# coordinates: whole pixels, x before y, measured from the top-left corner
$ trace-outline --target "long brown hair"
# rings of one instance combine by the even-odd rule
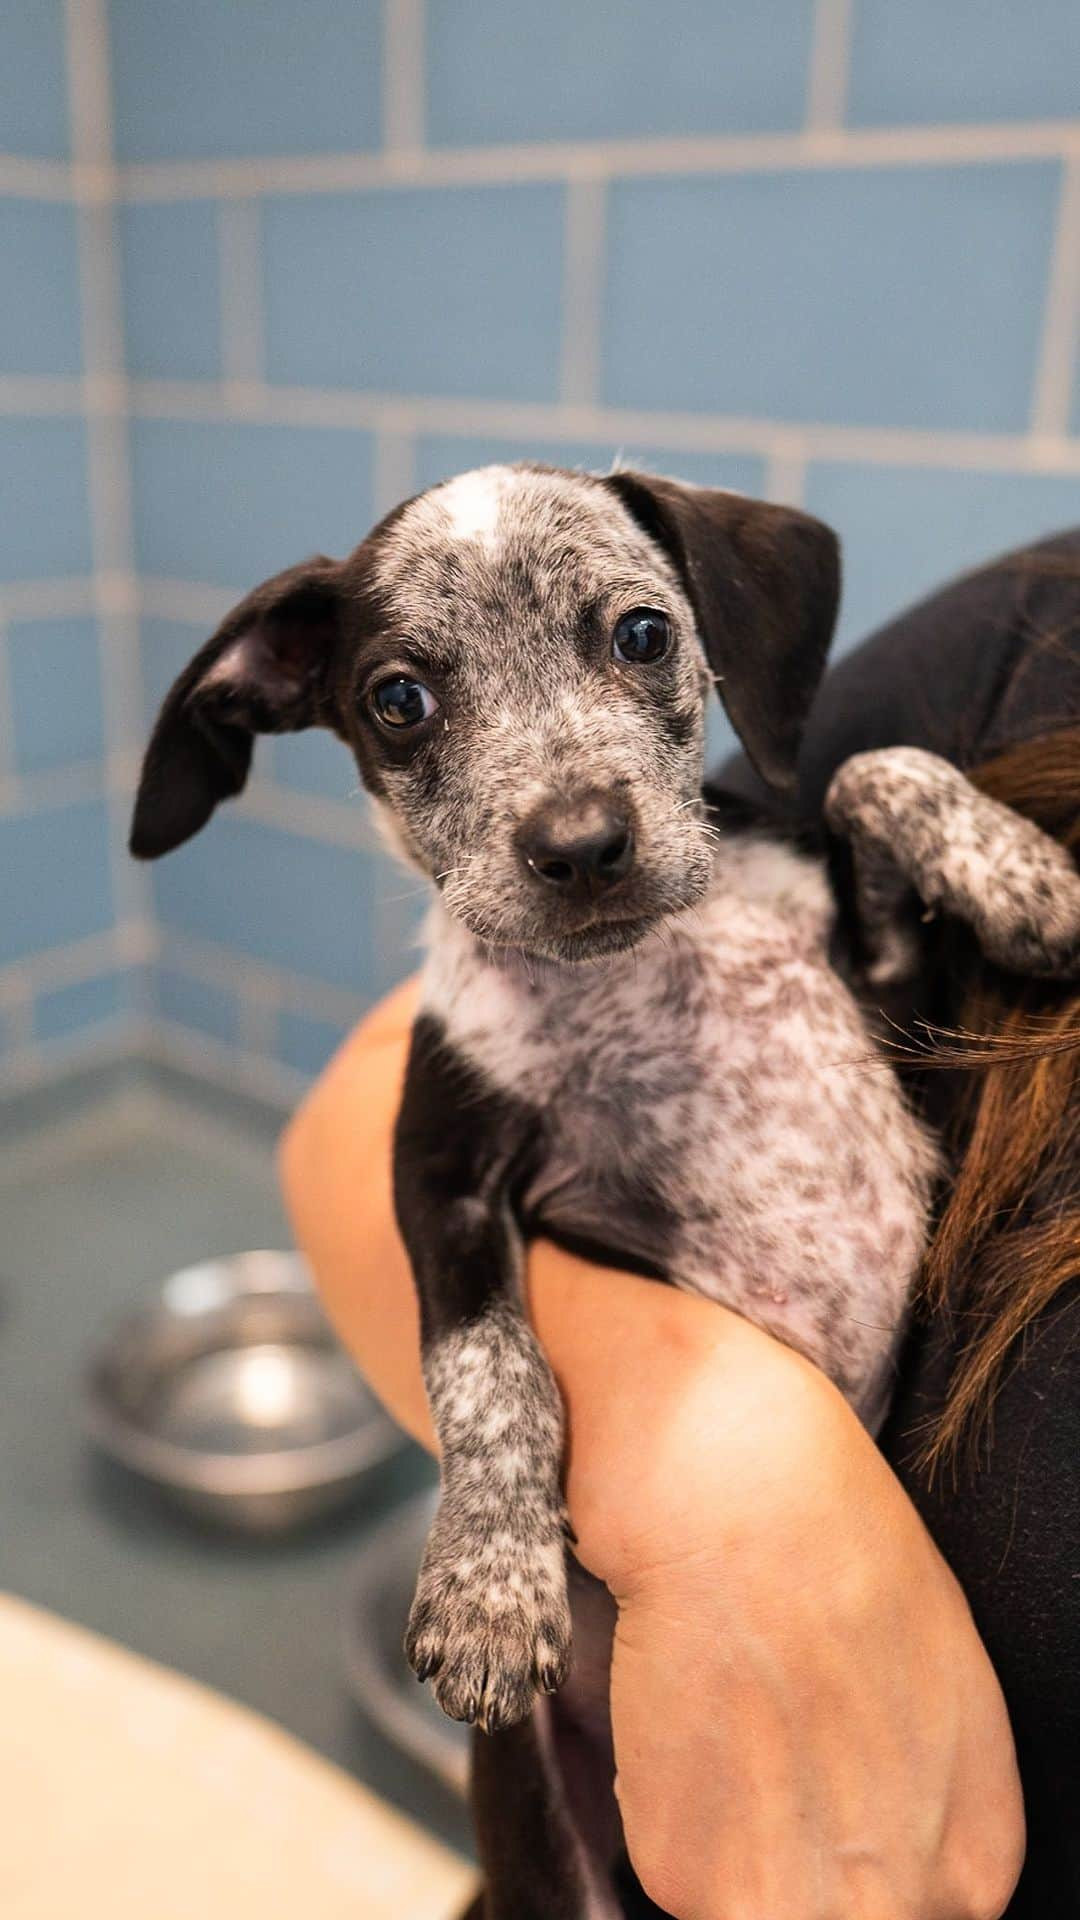
[[[1074,984],[1019,982],[978,961],[964,983],[956,1030],[936,1037],[931,1059],[957,1073],[945,1131],[957,1167],[923,1266],[922,1300],[934,1312],[954,1319],[959,1348],[943,1412],[923,1450],[923,1463],[932,1471],[985,1438],[997,1389],[1039,1316],[1068,1282],[1080,1275],[1080,989]],[[1028,740],[974,770],[971,777],[988,794],[1028,816],[1080,855],[1080,726]]]

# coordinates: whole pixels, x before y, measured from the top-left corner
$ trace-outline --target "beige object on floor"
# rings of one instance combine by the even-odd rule
[[[0,1912],[6,1920],[307,1920],[457,1920],[475,1883],[470,1867],[400,1814],[268,1722],[200,1686],[25,1603],[0,1594]]]

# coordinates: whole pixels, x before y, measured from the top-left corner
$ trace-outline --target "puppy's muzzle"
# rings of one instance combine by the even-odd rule
[[[519,855],[534,884],[568,905],[587,905],[611,893],[632,871],[635,854],[635,833],[632,815],[625,803],[593,791],[574,799],[554,798],[534,810],[517,831],[516,842]]]

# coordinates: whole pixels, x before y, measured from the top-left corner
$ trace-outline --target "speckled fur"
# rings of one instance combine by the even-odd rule
[[[633,883],[623,910],[637,920],[656,919],[702,897],[711,867],[701,805],[706,669],[691,609],[667,558],[614,497],[581,475],[498,466],[458,479],[411,502],[377,548],[373,585],[393,629],[407,635],[444,707],[429,749],[406,763],[380,768],[380,813],[393,845],[435,880],[447,910],[489,944],[573,959],[574,930],[541,891],[524,886],[514,834],[538,803],[589,784],[621,799],[633,816],[637,842]],[[669,617],[675,638],[668,661],[648,676],[611,659],[610,632],[619,614],[640,604],[658,609]],[[618,930],[593,927],[585,952],[625,943]],[[484,535],[460,534],[459,500],[466,481],[471,523],[488,526]],[[493,507],[486,522],[476,510],[481,487]]]
[[[499,1086],[543,1113],[544,1158],[525,1203],[536,1225],[587,1238],[655,1266],[677,1284],[735,1308],[806,1353],[834,1379],[872,1426],[885,1409],[896,1342],[922,1247],[936,1151],[906,1105],[894,1075],[877,1059],[856,1001],[827,963],[833,908],[820,865],[778,844],[755,837],[721,843],[714,850],[712,887],[701,905],[671,918],[633,950],[582,970],[491,956],[442,910],[436,911],[422,1000],[445,1024],[447,1039]]]
[[[902,898],[912,887],[928,910],[941,908],[970,923],[987,955],[1007,970],[1034,975],[1070,976],[1080,971],[1080,877],[1068,851],[1027,820],[978,791],[956,767],[927,751],[911,747],[898,747],[853,755],[834,776],[825,803],[829,827],[853,841],[861,922],[872,949],[868,975],[877,984],[902,978],[916,958],[896,926]]]
[[[450,1716],[486,1727],[516,1723],[530,1711],[536,1691],[553,1692],[567,1676],[571,1633],[565,1571],[566,1522],[560,1486],[563,1439],[562,1408],[550,1371],[529,1328],[515,1308],[503,1302],[492,1305],[481,1319],[443,1336],[424,1357],[424,1376],[442,1446],[443,1470],[440,1504],[421,1568],[406,1639],[408,1657],[420,1677],[432,1676],[437,1699]]]

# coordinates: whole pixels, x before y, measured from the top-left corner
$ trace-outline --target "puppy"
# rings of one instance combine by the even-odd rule
[[[776,788],[792,783],[801,727],[821,676],[840,590],[836,539],[804,514],[627,471],[600,478],[523,464],[464,475],[398,507],[342,563],[316,557],[262,585],[230,615],[169,693],[148,749],[135,811],[132,851],[152,858],[188,839],[247,778],[255,734],[324,724],[349,745],[394,845],[433,882],[429,951],[396,1139],[395,1206],[420,1293],[424,1375],[442,1452],[442,1493],[408,1626],[407,1655],[449,1714],[499,1734],[478,1747],[489,1914],[599,1916],[618,1912],[609,1872],[618,1834],[612,1801],[565,1786],[566,1727],[610,1786],[604,1717],[607,1599],[573,1572],[580,1658],[558,1715],[532,1708],[567,1679],[571,1643],[559,1393],[520,1308],[523,1244],[540,1230],[733,1306],[817,1362],[873,1428],[886,1407],[896,1346],[924,1241],[938,1152],[885,1066],[866,1067],[873,1041],[856,997],[828,959],[835,909],[823,862],[762,831],[737,831],[712,817],[702,797],[704,704],[710,675],[754,766]],[[852,842],[866,976],[881,987],[913,964],[912,898],[968,920],[994,959],[1018,970],[1066,971],[1080,953],[1080,879],[1064,851],[928,753],[898,748],[848,761],[829,791],[829,826]]]

